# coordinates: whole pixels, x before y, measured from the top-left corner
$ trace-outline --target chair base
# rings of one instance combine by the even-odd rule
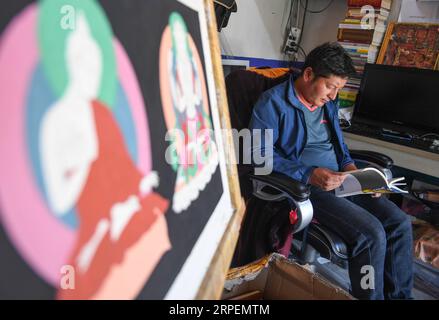
[[[347,260],[337,259],[333,261],[321,256],[319,252],[311,245],[307,244],[303,254],[301,254],[302,245],[302,241],[293,238],[292,245],[292,249],[289,258],[303,265],[308,265],[310,270],[315,273],[319,274],[334,285],[338,286],[348,292],[351,292],[351,286],[348,271],[348,264]]]

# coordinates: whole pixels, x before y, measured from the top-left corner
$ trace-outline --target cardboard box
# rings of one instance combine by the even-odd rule
[[[222,299],[234,299],[238,300],[253,299],[276,300],[280,299],[289,300],[351,300],[356,299],[344,290],[331,284],[320,276],[312,272],[305,267],[287,259],[283,256],[278,254],[272,254],[251,264],[242,267],[230,269],[225,282]]]

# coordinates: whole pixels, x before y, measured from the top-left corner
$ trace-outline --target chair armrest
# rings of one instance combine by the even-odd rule
[[[287,199],[290,199],[295,206],[295,210],[297,214],[297,221],[293,227],[292,233],[297,233],[303,229],[312,221],[313,215],[313,210],[311,202],[309,199],[310,191],[308,186],[285,175],[277,172],[273,172],[268,175],[260,175],[248,174],[253,184],[253,194],[258,198],[267,201],[279,201]],[[262,190],[268,188],[270,192]]]
[[[360,150],[350,150],[350,154],[353,159],[362,161],[377,165],[385,169],[390,169],[393,165],[393,160],[389,157],[381,153],[376,152],[372,151]]]
[[[262,191],[263,187],[269,187],[275,189],[281,193],[269,194],[264,192],[260,193],[262,197],[266,196],[270,199],[262,199],[269,201],[277,201],[286,196],[296,201],[304,201],[308,199],[310,194],[310,190],[308,186],[283,174],[277,172],[273,172],[268,175],[260,175],[248,174],[249,178],[253,181],[253,185],[258,188],[254,188],[254,192]],[[258,196],[257,194],[254,195]]]

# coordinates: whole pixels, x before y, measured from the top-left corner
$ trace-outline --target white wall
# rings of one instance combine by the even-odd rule
[[[401,6],[400,13],[398,18],[398,22],[405,22],[428,23],[439,23],[439,1],[423,1],[405,0],[401,0]]]
[[[221,31],[220,38],[223,54],[248,57],[282,60],[281,48],[283,40],[281,23],[284,17],[285,23],[287,18],[284,13],[287,9],[287,0],[237,0],[238,11],[231,14],[229,21],[228,26]]]
[[[220,38],[222,49],[222,53],[228,55],[279,60],[286,60],[281,50],[284,38],[283,34],[286,22],[288,18],[289,0],[237,0],[238,11],[231,15],[228,26],[221,31]],[[335,41],[339,21],[343,19],[347,8],[346,0],[334,0],[331,6],[325,12],[318,14],[308,13],[306,20],[302,42],[302,47],[308,52],[317,45],[327,41]],[[309,10],[315,11],[323,8],[328,4],[330,0],[309,0]]]
[[[334,0],[330,7],[322,13],[307,13],[302,42],[302,46],[307,53],[311,51],[315,47],[327,41],[337,41],[337,34],[339,22],[344,19],[347,8],[347,0]],[[329,0],[309,0],[308,10],[313,11],[318,11],[326,6],[329,2]]]

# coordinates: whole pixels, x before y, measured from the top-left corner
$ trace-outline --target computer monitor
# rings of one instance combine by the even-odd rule
[[[373,64],[366,64],[352,119],[353,123],[360,123],[403,132],[418,133],[434,133],[439,134],[439,71]]]

